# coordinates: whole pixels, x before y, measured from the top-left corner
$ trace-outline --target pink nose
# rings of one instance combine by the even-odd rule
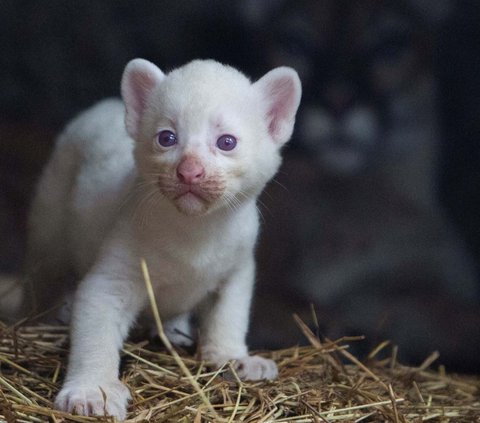
[[[186,184],[197,184],[204,178],[205,174],[205,170],[201,163],[198,159],[191,157],[185,157],[180,163],[177,168],[177,176],[180,182]]]

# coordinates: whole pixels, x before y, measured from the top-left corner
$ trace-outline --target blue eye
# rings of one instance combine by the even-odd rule
[[[225,151],[229,151],[233,150],[236,146],[237,145],[237,141],[235,137],[231,135],[221,135],[217,140],[216,144],[219,149]]]
[[[171,131],[167,130],[162,130],[157,136],[157,140],[159,145],[163,147],[170,147],[176,144],[177,143],[177,139],[175,134]]]

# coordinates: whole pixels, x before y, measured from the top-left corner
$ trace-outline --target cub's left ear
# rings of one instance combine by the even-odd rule
[[[263,77],[253,84],[253,87],[260,93],[261,99],[265,106],[266,118],[269,132],[274,141],[281,145],[287,142],[290,138],[292,134],[295,120],[295,116],[301,99],[301,83],[296,71],[291,68],[285,67],[280,67],[272,70],[263,76]]]

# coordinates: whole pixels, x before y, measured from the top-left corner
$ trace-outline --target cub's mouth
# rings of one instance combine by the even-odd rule
[[[190,216],[203,214],[214,208],[214,205],[218,203],[218,199],[223,195],[225,188],[225,184],[218,179],[206,180],[196,184],[184,184],[177,181],[165,181],[162,177],[159,181],[160,190],[165,197],[169,199],[178,211],[186,215]]]
[[[203,201],[204,199],[204,195],[203,197],[202,191],[199,187],[194,185],[193,186],[185,185],[187,186],[179,187],[178,192],[178,193],[173,199],[175,202],[183,197],[187,198],[196,198]]]
[[[187,215],[199,215],[205,213],[209,208],[209,203],[204,200],[201,196],[192,191],[188,191],[178,195],[173,199],[173,203],[177,209],[179,211]]]

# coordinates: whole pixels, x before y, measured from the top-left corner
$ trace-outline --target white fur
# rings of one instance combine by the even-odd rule
[[[119,349],[140,312],[148,310],[140,259],[145,258],[151,275],[162,320],[180,321],[184,331],[189,312],[193,311],[199,315],[199,346],[202,358],[218,366],[234,358],[240,376],[247,379],[272,379],[278,374],[275,363],[260,357],[249,357],[245,343],[255,271],[254,250],[258,228],[256,198],[281,163],[279,149],[291,135],[301,92],[300,82],[294,70],[286,68],[275,69],[253,84],[237,70],[212,61],[194,61],[165,75],[151,63],[137,59],[128,64],[122,80],[123,103],[116,100],[106,100],[85,112],[72,122],[58,140],[55,151],[43,175],[32,210],[29,262],[29,276],[38,308],[54,305],[51,283],[58,295],[67,297],[75,288],[74,279],[81,278],[74,297],[71,324],[71,351],[66,379],[55,403],[58,408],[87,415],[104,414],[102,410],[123,419],[130,393],[118,379]],[[186,159],[200,164],[206,176],[204,200],[189,193],[175,199],[178,190],[177,168]],[[168,148],[158,146],[156,134],[166,129],[176,132],[178,143]],[[237,147],[228,153],[215,146],[217,138],[224,134],[234,135],[238,141]]]

